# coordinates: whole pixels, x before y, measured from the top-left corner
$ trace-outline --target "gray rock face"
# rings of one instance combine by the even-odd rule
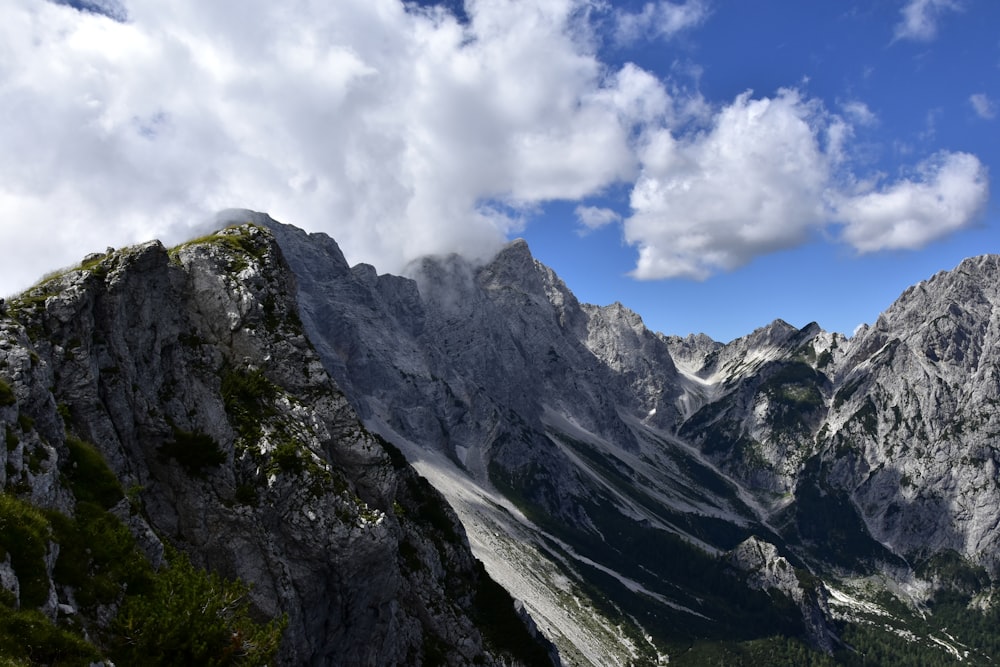
[[[780,555],[776,546],[752,536],[741,543],[728,554],[729,561],[738,569],[746,574],[749,585],[757,590],[774,591],[787,596],[799,607],[808,633],[813,644],[827,652],[832,652],[838,640],[829,622],[830,614],[828,602],[829,593],[821,582],[797,569],[784,557]]]
[[[1000,503],[995,442],[1000,401],[1000,259],[981,256],[908,290],[877,322],[849,339],[811,324],[800,330],[780,320],[725,345],[703,336],[670,337],[652,332],[626,307],[582,305],[559,278],[516,240],[483,266],[455,256],[420,259],[402,276],[380,275],[369,265],[348,266],[334,240],[277,223],[264,215],[237,210],[231,220],[255,224],[168,252],[155,243],[101,257],[10,304],[11,317],[0,318],[0,371],[14,398],[0,401],[0,419],[9,433],[4,484],[39,505],[71,512],[73,500],[58,475],[67,424],[98,445],[122,481],[140,487],[146,515],[130,519],[155,559],[163,537],[194,554],[198,562],[255,583],[254,602],[263,613],[289,612],[290,623],[282,660],[295,663],[418,664],[443,647],[446,664],[516,662],[484,627],[476,606],[484,581],[451,514],[430,511],[438,497],[412,473],[390,441],[448,498],[462,519],[475,552],[573,665],[663,663],[678,640],[792,633],[829,652],[837,647],[826,596],[843,577],[870,575],[905,586],[932,560],[946,554],[1000,575]],[[195,476],[168,453],[184,434],[203,434],[221,447],[226,461]],[[233,408],[231,396],[260,378],[251,419]],[[0,583],[10,592],[18,582],[0,562]],[[793,608],[767,603],[774,590],[792,600]],[[949,586],[936,569],[925,586]]]
[[[302,331],[293,278],[269,230],[246,224],[169,251],[155,242],[109,254],[48,281],[12,301],[0,325],[0,376],[15,398],[0,407],[0,429],[8,432],[4,487],[40,506],[72,514],[73,498],[61,480],[67,430],[95,444],[125,488],[132,488],[145,513],[123,516],[155,562],[162,557],[163,540],[187,552],[194,563],[252,584],[252,601],[258,613],[270,617],[287,613],[288,623],[279,654],[280,663],[325,665],[524,664],[523,655],[545,655],[547,648],[532,649],[527,626],[520,626],[528,645],[511,647],[519,636],[502,637],[483,606],[500,604],[498,618],[519,620],[511,600],[482,592],[492,585],[471,555],[463,530],[440,496],[408,466],[396,450],[365,430]],[[72,599],[72,591],[53,584],[50,615],[58,603]],[[4,587],[16,590],[16,583],[4,569]]]
[[[751,533],[785,543],[814,567],[830,563],[867,572],[879,562],[906,563],[949,548],[996,570],[996,473],[989,443],[997,390],[994,345],[995,258],[978,259],[907,292],[873,327],[851,339],[809,325],[800,330],[780,320],[724,346],[704,336],[668,337],[648,331],[638,316],[617,304],[605,307],[580,304],[553,272],[534,260],[524,242],[513,242],[485,266],[474,266],[457,257],[424,259],[410,267],[407,278],[377,275],[370,267],[348,268],[333,241],[269,222],[297,275],[305,328],[328,368],[367,422],[389,438],[410,444],[413,458],[428,450],[442,453],[471,485],[502,494],[541,514],[533,518],[578,526],[607,540],[608,535],[593,501],[605,502],[627,523],[637,515],[708,550],[730,551]],[[734,531],[705,540],[704,512],[729,522]],[[832,646],[819,616],[805,617],[816,645]],[[824,534],[859,533],[861,538],[824,544]],[[647,499],[636,503],[635,488]]]
[[[821,332],[814,324],[798,332],[781,322],[705,354],[697,375],[722,381],[717,395],[681,426],[679,433],[695,442],[721,466],[743,482],[785,520],[790,514],[782,509],[796,493],[801,508],[810,488],[823,495],[830,491],[874,543],[864,549],[871,556],[882,549],[913,564],[950,549],[997,573],[998,478],[993,443],[997,428],[998,361],[997,352],[998,258],[984,255],[907,290],[877,321],[850,340]],[[682,354],[691,346],[678,339],[669,343]]]
[[[995,255],[964,260],[955,270],[941,273],[907,290],[872,326],[852,340],[837,368],[837,386],[827,421],[829,434],[822,438],[831,481],[849,490],[873,535],[898,553],[916,561],[948,548],[966,556],[995,573],[1000,572],[1000,533],[996,530],[1000,497],[996,435],[1000,430],[1000,328],[1000,259]]]

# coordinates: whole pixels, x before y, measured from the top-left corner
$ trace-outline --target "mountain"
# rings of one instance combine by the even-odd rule
[[[120,664],[265,664],[276,651],[276,663],[297,665],[550,664],[558,659],[508,595],[491,580],[471,554],[464,531],[441,497],[408,466],[398,450],[365,429],[302,331],[292,275],[269,231],[246,224],[168,250],[156,242],[87,258],[81,266],[53,276],[6,304],[0,323],[0,419],[5,436],[0,513],[1,653],[27,663],[73,664],[107,655]]]
[[[996,538],[995,472],[967,454],[973,441],[963,436],[947,451],[941,443],[902,463],[889,443],[910,437],[895,430],[895,419],[925,419],[929,444],[947,432],[957,416],[925,389],[933,376],[913,374],[920,362],[888,368],[876,353],[891,339],[905,340],[970,298],[941,283],[930,302],[911,305],[913,321],[894,316],[912,296],[908,293],[870,330],[849,339],[811,324],[800,330],[779,320],[725,346],[703,336],[669,337],[646,330],[639,316],[618,304],[602,307],[581,304],[551,270],[534,260],[523,241],[514,241],[482,267],[454,256],[422,259],[399,276],[379,275],[371,266],[348,267],[332,240],[257,217],[253,220],[273,230],[295,274],[305,329],[326,365],[370,428],[401,447],[415,466],[445,494],[467,528],[474,550],[495,577],[522,600],[569,663],[599,665],[699,659],[701,642],[743,641],[735,651],[744,656],[772,635],[791,636],[843,662],[852,660],[845,635],[865,641],[845,625],[865,626],[873,608],[890,616],[896,639],[917,628],[926,646],[945,655],[962,643],[919,621],[938,590],[960,580],[978,582],[965,593],[989,593],[996,549],[959,538],[978,525],[987,540]],[[993,300],[980,294],[965,321],[990,322]],[[888,612],[875,597],[894,591],[917,613]],[[895,392],[909,384],[919,396],[908,403],[868,391],[876,383]],[[960,370],[966,390],[992,396],[994,378],[986,391],[968,365]],[[948,460],[971,460],[962,480],[942,478]],[[967,322],[958,343],[934,343],[989,348]],[[781,564],[796,574],[771,587],[761,573]],[[970,282],[992,291],[996,277],[980,273]],[[959,516],[948,506],[979,508]],[[912,467],[911,479],[888,471]],[[969,404],[980,415],[989,406]]]
[[[244,210],[221,216],[222,232],[168,251],[155,243],[98,256],[7,303],[0,363],[0,417],[8,434],[7,499],[52,513],[51,525],[82,514],[76,442],[90,443],[123,491],[105,503],[154,565],[186,553],[194,565],[252,584],[248,614],[286,621],[277,660],[289,664],[564,664],[571,665],[742,664],[981,664],[1000,656],[992,589],[999,570],[996,447],[998,258],[976,257],[905,292],[873,326],[849,338],[809,325],[800,330],[780,320],[725,345],[704,336],[674,337],[652,332],[627,307],[585,305],[519,240],[482,265],[455,256],[423,258],[396,277],[366,265],[349,266],[335,241]],[[45,616],[67,627],[61,605],[98,641],[126,589],[99,611],[82,605],[51,547],[44,560]],[[8,592],[20,590],[24,557],[14,557],[0,524],[0,545],[12,554],[0,576]]]

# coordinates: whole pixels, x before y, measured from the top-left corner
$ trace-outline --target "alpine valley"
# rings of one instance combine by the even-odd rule
[[[333,239],[276,222],[264,214],[234,209],[220,216],[219,231],[168,250],[158,242],[88,256],[79,267],[58,271],[0,307],[0,454],[0,664],[556,665],[980,665],[1000,659],[996,584],[1000,570],[1000,256],[974,257],[909,289],[873,324],[850,337],[778,321],[725,345],[703,336],[673,337],[651,331],[626,307],[580,304],[563,282],[516,240],[482,266],[456,256],[423,258],[398,277],[348,263]]]

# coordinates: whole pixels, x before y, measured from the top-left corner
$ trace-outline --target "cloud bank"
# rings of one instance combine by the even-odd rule
[[[862,253],[896,249],[917,249],[969,225],[983,212],[989,198],[989,184],[985,166],[972,154],[943,152],[918,166],[912,175],[890,182],[860,182],[850,170],[844,147],[853,132],[852,121],[826,111],[820,101],[806,98],[796,90],[784,89],[773,98],[754,99],[747,92],[717,111],[708,130],[677,138],[668,128],[649,133],[648,141],[639,152],[642,170],[631,193],[632,216],[624,220],[625,238],[640,250],[634,276],[640,279],[687,278],[704,279],[718,272],[739,268],[760,255],[794,247],[822,232],[833,236]],[[848,117],[861,124],[875,123],[872,113],[855,105],[847,106]]]
[[[920,245],[968,224],[982,207],[988,188],[984,167],[972,155],[943,153],[908,177],[862,190],[844,165],[853,123],[869,123],[872,115],[860,101],[840,118],[797,90],[784,90],[769,98],[746,94],[718,106],[631,63],[613,67],[600,56],[605,44],[631,40],[667,40],[708,20],[707,4],[699,0],[650,2],[631,14],[591,0],[469,0],[461,21],[445,10],[388,0],[310,1],[289,5],[258,0],[90,1],[72,5],[34,0],[10,0],[0,5],[0,146],[0,246],[12,249],[0,270],[0,293],[22,288],[53,264],[69,264],[91,250],[153,238],[177,242],[219,209],[238,207],[267,211],[278,219],[335,236],[351,259],[395,271],[420,254],[450,252],[482,257],[529,221],[540,205],[557,199],[579,202],[578,217],[586,228],[618,223],[639,254],[635,274],[639,278],[703,277],[744,264],[759,254],[794,246],[823,228],[843,229],[840,239],[862,251]],[[631,211],[623,215],[588,202],[617,183],[631,188]]]

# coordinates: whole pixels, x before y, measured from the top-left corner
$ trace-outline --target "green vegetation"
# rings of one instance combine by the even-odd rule
[[[9,606],[0,604],[0,663],[3,667],[31,665],[85,665],[100,659],[100,654],[96,648],[74,632],[58,627],[37,610],[29,609],[15,610]]]
[[[22,608],[39,607],[47,601],[49,594],[49,581],[47,576],[45,559],[52,535],[50,526],[42,512],[28,503],[5,493],[0,493],[0,560],[10,557],[11,565],[18,576],[20,587],[20,600]]]
[[[187,431],[173,426],[173,440],[162,445],[159,449],[161,455],[175,460],[192,476],[202,476],[206,468],[219,466],[226,461],[226,454],[212,437],[204,433]]]
[[[127,527],[109,511],[125,497],[120,484],[94,445],[69,435],[65,479],[77,499],[73,516],[42,510],[15,496],[0,492],[0,560],[9,558],[20,587],[20,605],[13,595],[0,588],[0,665],[82,665],[110,656],[117,664],[208,665],[264,665],[275,656],[285,620],[261,624],[250,618],[246,586],[193,567],[182,555],[173,556],[169,567],[157,573],[140,551]],[[51,574],[57,590],[71,589],[80,613],[53,621],[36,610],[49,599],[51,586],[45,563],[51,542],[58,545],[59,554]],[[97,618],[119,608],[119,612],[110,625],[98,625]],[[94,641],[84,640],[84,632]]]
[[[809,409],[822,406],[822,397],[819,391],[818,387],[827,382],[826,376],[818,372],[806,363],[798,362],[790,362],[782,365],[762,386],[762,390],[781,398],[796,407],[803,409]]]
[[[278,619],[262,625],[251,619],[247,594],[250,589],[239,581],[227,581],[215,573],[208,573],[194,567],[184,555],[173,555],[169,566],[157,574],[147,595],[129,596],[124,603],[112,627],[115,638],[110,654],[117,664],[139,665],[146,664],[185,666],[189,665],[216,666],[240,665],[251,666],[268,664],[277,650],[287,619]]]
[[[733,642],[727,641],[717,642],[697,641],[688,649],[676,654],[671,654],[670,664],[685,667],[700,667],[706,665],[725,665],[729,667],[833,667],[840,663],[833,658],[808,646],[799,640],[782,637],[770,637],[746,642]]]
[[[945,550],[934,555],[916,568],[916,573],[920,578],[928,580],[936,580],[947,589],[960,594],[973,594],[988,588],[990,584],[990,576],[984,568],[970,562],[953,550]]]
[[[113,515],[94,503],[84,501],[77,504],[74,518],[51,512],[49,518],[55,540],[61,547],[52,576],[58,585],[73,587],[75,600],[88,615],[100,605],[113,605],[121,600],[126,591],[131,595],[137,595],[147,591],[155,574],[148,562],[137,549],[132,536],[126,527]]]
[[[768,396],[775,404],[771,417],[774,428],[806,436],[810,431],[809,421],[811,414],[823,406],[823,395],[820,388],[829,384],[828,378],[804,362],[793,362],[781,365],[776,372],[763,383],[760,390]]]
[[[256,484],[250,483],[237,484],[234,495],[234,499],[238,504],[250,506],[256,506],[259,502],[259,497]]]
[[[644,627],[658,647],[675,646],[696,636],[719,641],[751,640],[776,634],[803,636],[801,613],[787,597],[776,593],[772,595],[748,588],[734,570],[722,559],[713,557],[671,533],[651,527],[618,511],[613,497],[606,492],[596,492],[580,503],[593,528],[578,519],[570,522],[553,515],[547,508],[555,505],[558,492],[537,463],[515,472],[502,469],[494,460],[489,470],[491,482],[542,528],[572,547],[574,551],[639,583],[654,594],[663,595],[697,613],[692,613],[663,605],[650,596],[636,594],[604,570],[578,562],[573,565],[580,572],[577,584],[588,593],[589,600],[607,617],[621,624],[621,630],[634,635],[636,646],[649,646],[636,626]],[[713,543],[734,545],[747,534],[739,534],[729,525],[730,535],[708,521],[700,526],[691,525],[692,530],[711,531],[704,536]]]
[[[863,378],[857,378],[845,384],[835,395],[833,405],[834,409],[839,409],[845,402],[849,400],[862,384]]]
[[[267,251],[267,246],[261,235],[250,236],[249,229],[262,229],[250,223],[246,223],[242,225],[232,225],[211,234],[193,239],[175,247],[168,252],[174,258],[180,250],[194,246],[215,243],[220,244],[235,252],[228,270],[235,273],[241,271],[249,266],[249,259],[253,258],[258,260],[263,259]]]
[[[303,326],[300,318],[297,312],[293,309],[283,315],[279,312],[277,299],[273,293],[269,293],[265,298],[262,304],[265,328],[272,334],[277,332],[283,323],[285,330],[293,334],[301,334],[303,331]]]
[[[109,271],[109,264],[104,261],[110,256],[107,254],[98,254],[92,258],[81,263],[76,270],[85,271],[89,271],[98,278],[102,279],[106,277]]]
[[[24,413],[20,413],[17,418],[18,424],[22,431],[23,432],[29,432],[34,429],[34,419]]]
[[[301,446],[293,440],[288,439],[279,443],[271,455],[273,464],[281,471],[287,473],[295,474],[303,471],[306,466],[306,462],[301,452]]]
[[[858,423],[866,434],[872,437],[877,437],[878,433],[878,410],[870,397],[868,397],[863,404],[852,416],[849,423]]]
[[[16,396],[10,385],[0,377],[0,407],[4,407],[14,405],[16,402]]]
[[[806,462],[795,490],[795,501],[774,519],[777,525],[786,525],[797,532],[800,540],[806,545],[823,545],[819,554],[828,564],[861,572],[870,572],[877,562],[906,566],[902,560],[870,536],[865,523],[847,493],[829,484],[826,470],[818,457],[813,457]]]
[[[92,503],[103,509],[110,509],[124,497],[122,487],[100,453],[95,446],[67,433],[66,444],[69,451],[68,465],[65,471],[70,487],[79,503]]]
[[[278,388],[268,380],[260,369],[241,370],[228,367],[223,371],[221,392],[227,414],[244,446],[248,446],[258,441],[262,435],[262,421],[276,414],[272,404],[278,394]]]

